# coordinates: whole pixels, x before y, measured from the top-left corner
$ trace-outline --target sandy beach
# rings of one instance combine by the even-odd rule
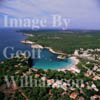
[[[69,71],[78,72],[79,74],[80,71],[77,67],[76,65],[80,62],[79,61],[76,57],[70,57],[70,59],[74,62],[72,64],[66,67],[59,69],[57,70],[59,71],[63,71],[68,70]]]
[[[66,70],[76,72],[80,72],[80,71],[77,67],[76,65],[79,63],[79,59],[78,59],[74,56],[69,58],[71,59],[73,63],[70,65],[66,67],[64,67],[60,69],[57,70],[59,71],[65,71]],[[44,47],[40,45],[35,43],[36,42],[32,42],[27,40],[28,41],[24,40],[20,42],[32,45],[31,47],[34,48],[39,48],[44,49],[42,48],[48,49],[51,53],[58,54],[58,56],[61,55],[66,55],[66,54],[54,51],[52,48],[48,47]]]

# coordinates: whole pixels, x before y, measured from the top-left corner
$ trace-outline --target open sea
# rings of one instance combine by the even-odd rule
[[[16,30],[4,29],[0,29],[0,61],[2,61],[6,60],[6,59],[3,54],[6,47],[7,49],[8,47],[7,52],[7,57],[10,57],[12,53],[15,57],[16,56],[16,52],[19,50],[21,50],[23,53],[25,50],[29,50],[31,53],[32,49],[31,46],[26,44],[22,44],[21,41],[22,40],[23,40],[28,37],[26,36],[21,33],[14,31]],[[57,57],[59,55],[55,54],[52,53],[46,49],[43,49],[41,52],[41,56],[40,54],[41,58],[39,59],[34,59],[34,64],[33,68],[35,68],[40,69],[38,68],[45,69],[58,69],[71,66],[74,62],[69,58],[68,58],[64,60],[58,60]]]

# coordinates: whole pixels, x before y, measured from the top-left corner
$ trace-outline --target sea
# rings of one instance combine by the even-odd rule
[[[28,37],[24,35],[24,34],[20,32],[16,32],[15,28],[14,30],[12,29],[0,29],[0,61],[3,61],[11,57],[11,55],[16,56],[18,51],[22,51],[20,52],[23,53],[26,51],[30,51],[32,54],[32,49],[30,45],[24,44],[21,43],[21,41],[27,38],[28,38]],[[57,56],[59,55],[50,52],[48,49],[43,49],[42,51],[41,49],[40,58],[37,58],[33,60],[34,64],[32,67],[34,68],[41,69],[46,69],[44,70],[50,69],[54,70],[59,69],[66,67],[67,67],[71,66],[74,62],[69,58],[65,59],[66,60],[61,60],[57,59]],[[6,53],[6,57],[5,55]]]

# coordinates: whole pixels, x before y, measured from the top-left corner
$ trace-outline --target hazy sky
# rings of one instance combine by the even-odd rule
[[[100,0],[0,0],[0,26],[3,27],[3,16],[5,15],[9,15],[11,17],[17,17],[21,18],[25,17],[36,18],[50,18],[50,16],[54,14],[58,14],[69,19],[70,19],[70,21],[69,28],[84,29],[100,29]]]

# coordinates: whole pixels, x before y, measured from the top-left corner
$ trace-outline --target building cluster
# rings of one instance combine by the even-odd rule
[[[24,76],[32,74],[35,72],[35,77],[35,78],[39,78],[44,81],[46,81],[48,87],[49,86],[53,88],[61,88],[65,90],[65,91],[70,90],[73,92],[69,94],[70,98],[76,99],[79,93],[75,92],[76,88],[77,87],[71,87],[71,84],[63,81],[63,80],[48,79],[46,76],[40,73],[36,73],[38,70],[39,69],[28,68],[30,69],[25,72],[22,72],[23,77]],[[91,69],[90,69],[86,67],[87,68],[87,72],[84,73],[84,77],[92,77],[93,80],[92,79],[91,83],[87,82],[82,84],[81,85],[80,89],[82,89],[86,88],[88,90],[92,90],[96,92],[100,91],[99,90],[96,85],[93,81],[97,80],[100,80],[100,74],[97,73],[97,71],[100,72],[100,66],[98,64],[94,64],[94,67]],[[87,57],[89,56],[90,58],[90,54],[88,54],[89,50],[90,50],[89,48],[88,53],[86,50],[85,53],[81,54],[78,53],[78,51],[75,51],[74,55],[77,56],[83,57]],[[72,73],[75,73],[80,74],[80,70],[76,67],[77,68],[73,67],[71,68],[73,69],[68,70]],[[100,95],[95,95],[91,97],[91,100],[94,98],[98,98],[99,96]],[[15,65],[15,67],[19,67],[20,66],[21,68],[25,67],[20,65],[22,64],[17,64],[19,65]],[[21,71],[19,70],[15,72],[15,74],[19,74]],[[79,100],[86,100],[82,97],[81,96]],[[62,69],[63,73],[64,72],[66,71]],[[90,62],[87,62],[87,64],[90,64]],[[87,56],[82,56],[82,55],[86,55]],[[90,59],[89,57],[88,59]]]
[[[85,50],[82,48],[78,49],[80,50],[75,50],[74,55],[74,56],[78,56],[84,58],[88,58],[86,59],[98,61],[100,60],[100,49],[89,49]]]

